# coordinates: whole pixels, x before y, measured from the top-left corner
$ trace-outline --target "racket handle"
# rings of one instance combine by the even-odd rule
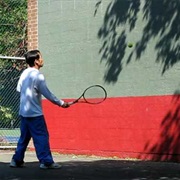
[[[77,100],[70,102],[67,103],[70,105],[72,105],[78,102],[79,100],[78,98]]]
[[[69,106],[70,105],[74,104],[74,102],[68,102]]]

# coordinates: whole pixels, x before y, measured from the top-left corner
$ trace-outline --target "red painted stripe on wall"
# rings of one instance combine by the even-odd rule
[[[78,104],[74,105],[67,109],[63,109],[54,105],[45,99],[43,102],[43,106],[46,119],[49,130],[50,136],[51,150],[63,153],[86,154],[90,155],[91,154],[105,156],[116,156],[121,157],[157,160],[180,160],[180,115],[179,111],[180,105],[179,100],[179,96],[169,96],[128,97],[109,98],[103,103],[98,105]]]

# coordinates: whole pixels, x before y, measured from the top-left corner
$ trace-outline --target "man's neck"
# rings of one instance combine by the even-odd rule
[[[41,68],[37,65],[30,67],[29,65],[28,67],[37,69],[38,70]]]

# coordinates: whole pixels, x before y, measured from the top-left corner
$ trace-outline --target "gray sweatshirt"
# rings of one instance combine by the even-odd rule
[[[30,68],[25,69],[21,75],[17,85],[17,91],[20,92],[20,105],[19,114],[24,117],[34,117],[38,116],[43,115],[42,108],[42,95],[47,99],[53,103],[59,106],[62,106],[64,103],[64,101],[60,99],[59,99],[52,94],[48,88],[45,81],[44,75],[37,70],[37,69],[29,67]]]

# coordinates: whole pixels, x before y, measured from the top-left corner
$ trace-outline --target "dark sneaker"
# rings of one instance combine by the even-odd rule
[[[13,159],[12,159],[9,166],[12,167],[16,168],[19,167],[23,167],[24,166],[24,162],[18,163]]]
[[[58,169],[62,167],[62,166],[56,163],[52,163],[52,164],[48,166],[44,164],[40,164],[40,169]]]

